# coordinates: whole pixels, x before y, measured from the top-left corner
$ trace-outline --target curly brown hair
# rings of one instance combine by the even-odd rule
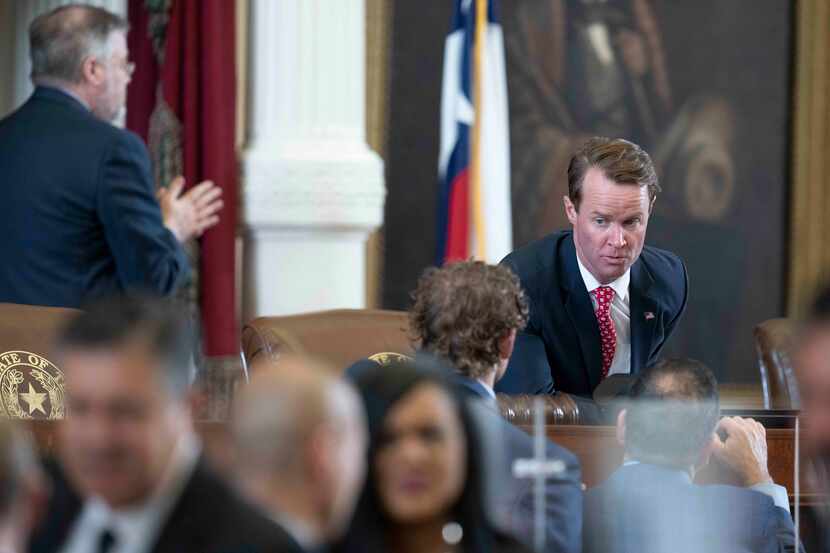
[[[529,311],[527,299],[515,274],[508,267],[491,265],[478,261],[464,261],[446,265],[441,268],[428,268],[421,276],[412,297],[414,304],[409,314],[410,327],[414,339],[423,350],[446,358],[463,374],[472,378],[479,378],[490,372],[500,359],[499,340],[512,330],[522,330],[527,323]]]

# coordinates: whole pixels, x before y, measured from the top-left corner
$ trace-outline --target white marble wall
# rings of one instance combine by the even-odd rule
[[[312,310],[347,307],[357,308],[366,306],[366,243],[369,233],[381,225],[385,195],[382,160],[365,143],[365,33],[364,0],[250,0],[248,136],[243,157],[242,218],[244,236],[243,317],[285,314]]]
[[[13,107],[12,97],[14,88],[13,84],[14,41],[15,37],[14,14],[15,2],[0,0],[0,118],[6,115]]]

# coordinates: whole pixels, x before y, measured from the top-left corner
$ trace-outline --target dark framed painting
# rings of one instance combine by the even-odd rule
[[[690,279],[690,297],[685,317],[664,351],[665,355],[694,357],[708,363],[722,381],[759,382],[751,329],[759,322],[785,314],[787,291],[790,179],[796,3],[778,0],[698,0],[690,3],[667,0],[502,0],[502,12],[509,96],[513,230],[516,247],[567,225],[561,201],[567,190],[566,169],[571,154],[586,138],[595,135],[620,136],[638,143],[653,154],[662,188],[651,219],[646,243],[676,252],[686,262]],[[383,301],[385,307],[406,308],[408,293],[421,270],[432,262],[438,120],[443,38],[449,23],[450,2],[425,2],[412,14],[406,3],[396,3],[393,17],[387,160],[387,201]]]
[[[793,3],[774,0],[672,2],[668,0],[519,0],[505,3],[504,22],[510,104],[514,235],[517,246],[566,225],[561,198],[567,193],[566,170],[571,153],[590,135],[624,137],[641,145],[653,155],[662,186],[649,227],[647,243],[676,252],[686,261],[690,282],[689,305],[683,320],[665,353],[693,357],[708,363],[723,380],[757,379],[751,329],[760,321],[780,315],[784,309],[790,136]]]

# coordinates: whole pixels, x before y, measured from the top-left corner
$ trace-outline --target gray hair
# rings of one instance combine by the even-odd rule
[[[112,33],[118,31],[127,32],[128,24],[125,19],[104,9],[92,6],[72,4],[63,6],[41,15],[34,19],[29,28],[30,53],[32,65],[31,78],[34,82],[40,79],[56,79],[77,84],[82,78],[82,63],[88,57],[105,57],[109,55],[109,39]]]

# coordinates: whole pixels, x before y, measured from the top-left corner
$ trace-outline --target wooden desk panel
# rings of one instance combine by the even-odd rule
[[[575,453],[582,463],[583,480],[589,488],[603,482],[622,462],[623,450],[616,438],[615,427],[563,426],[547,426],[547,437]],[[793,471],[794,461],[794,431],[789,429],[768,429],[767,434],[769,469],[774,481],[792,490],[794,477]],[[737,478],[727,469],[714,461],[700,473],[697,479],[700,483],[723,483],[738,484]],[[530,427],[523,430],[530,432]]]

